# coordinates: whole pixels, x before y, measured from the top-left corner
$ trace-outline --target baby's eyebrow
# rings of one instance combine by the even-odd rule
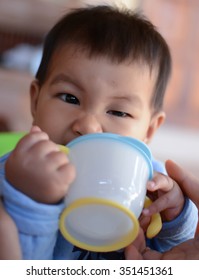
[[[80,84],[76,80],[65,74],[61,73],[57,75],[52,79],[52,80],[50,84],[53,85],[61,82],[65,83],[69,83],[72,84],[77,87],[81,89],[81,88]]]
[[[64,74],[60,73],[61,74],[56,75],[52,81],[51,80],[51,84],[55,84],[61,82],[69,82],[73,83],[73,80],[71,79],[72,78]]]
[[[123,101],[127,103],[133,103],[133,104],[137,106],[135,107],[140,107],[141,109],[142,105],[142,102],[140,98],[138,97],[140,96],[129,94],[128,95],[116,96],[114,96],[114,99],[122,102]]]

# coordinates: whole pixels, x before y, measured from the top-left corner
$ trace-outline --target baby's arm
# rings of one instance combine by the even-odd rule
[[[0,199],[0,260],[13,260],[22,259],[22,255],[20,247],[18,232],[18,231],[14,222],[5,210],[2,203],[1,198]]]
[[[45,133],[40,131],[39,128],[35,128],[20,141],[15,149],[10,155],[6,155],[1,161],[0,175],[3,175],[1,183],[3,187],[2,194],[4,198],[4,205],[7,212],[12,218],[18,228],[22,253],[24,259],[51,259],[58,231],[59,216],[64,207],[62,199],[67,192],[68,187],[74,176],[74,169],[69,163],[66,155],[59,151],[57,145],[50,141]],[[4,169],[6,174],[4,175]]]

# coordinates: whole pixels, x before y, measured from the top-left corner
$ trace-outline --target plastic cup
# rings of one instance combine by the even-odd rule
[[[76,168],[76,179],[71,185],[65,200],[66,207],[61,216],[60,221],[60,229],[64,237],[74,245],[89,251],[104,252],[118,250],[127,246],[135,239],[138,233],[139,227],[138,219],[143,208],[146,195],[146,183],[152,176],[153,171],[151,161],[151,154],[148,148],[144,143],[132,138],[109,133],[98,133],[81,136],[70,142],[67,146],[69,149],[69,158]]]

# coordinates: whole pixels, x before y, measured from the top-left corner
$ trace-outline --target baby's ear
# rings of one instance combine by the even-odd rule
[[[161,112],[158,112],[154,115],[153,116],[151,119],[147,132],[146,137],[144,141],[145,143],[149,144],[155,133],[160,126],[164,123],[166,116],[165,112],[163,111],[159,111]]]
[[[36,113],[38,100],[39,94],[40,89],[39,84],[37,80],[33,80],[30,86],[30,94],[31,108],[31,112],[33,119],[33,125],[34,123],[35,115]]]

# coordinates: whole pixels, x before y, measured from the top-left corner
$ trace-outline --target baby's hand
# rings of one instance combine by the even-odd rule
[[[161,212],[161,216],[163,221],[170,221],[176,218],[181,212],[183,208],[185,199],[183,194],[180,188],[176,182],[169,177],[165,175],[158,173],[156,173],[153,179],[147,183],[147,188],[149,197],[153,200],[153,203],[147,208],[143,210],[142,214],[145,216],[150,216],[155,213],[160,212]]]
[[[43,132],[37,127],[33,127],[29,134],[28,134],[20,140],[16,147],[10,155],[6,163],[5,170],[7,180],[17,189],[37,201],[43,203],[49,203],[51,204],[59,202],[66,194],[70,183],[74,180],[75,174],[74,167],[70,164],[66,155],[60,151],[58,146],[50,140],[47,134]]]

